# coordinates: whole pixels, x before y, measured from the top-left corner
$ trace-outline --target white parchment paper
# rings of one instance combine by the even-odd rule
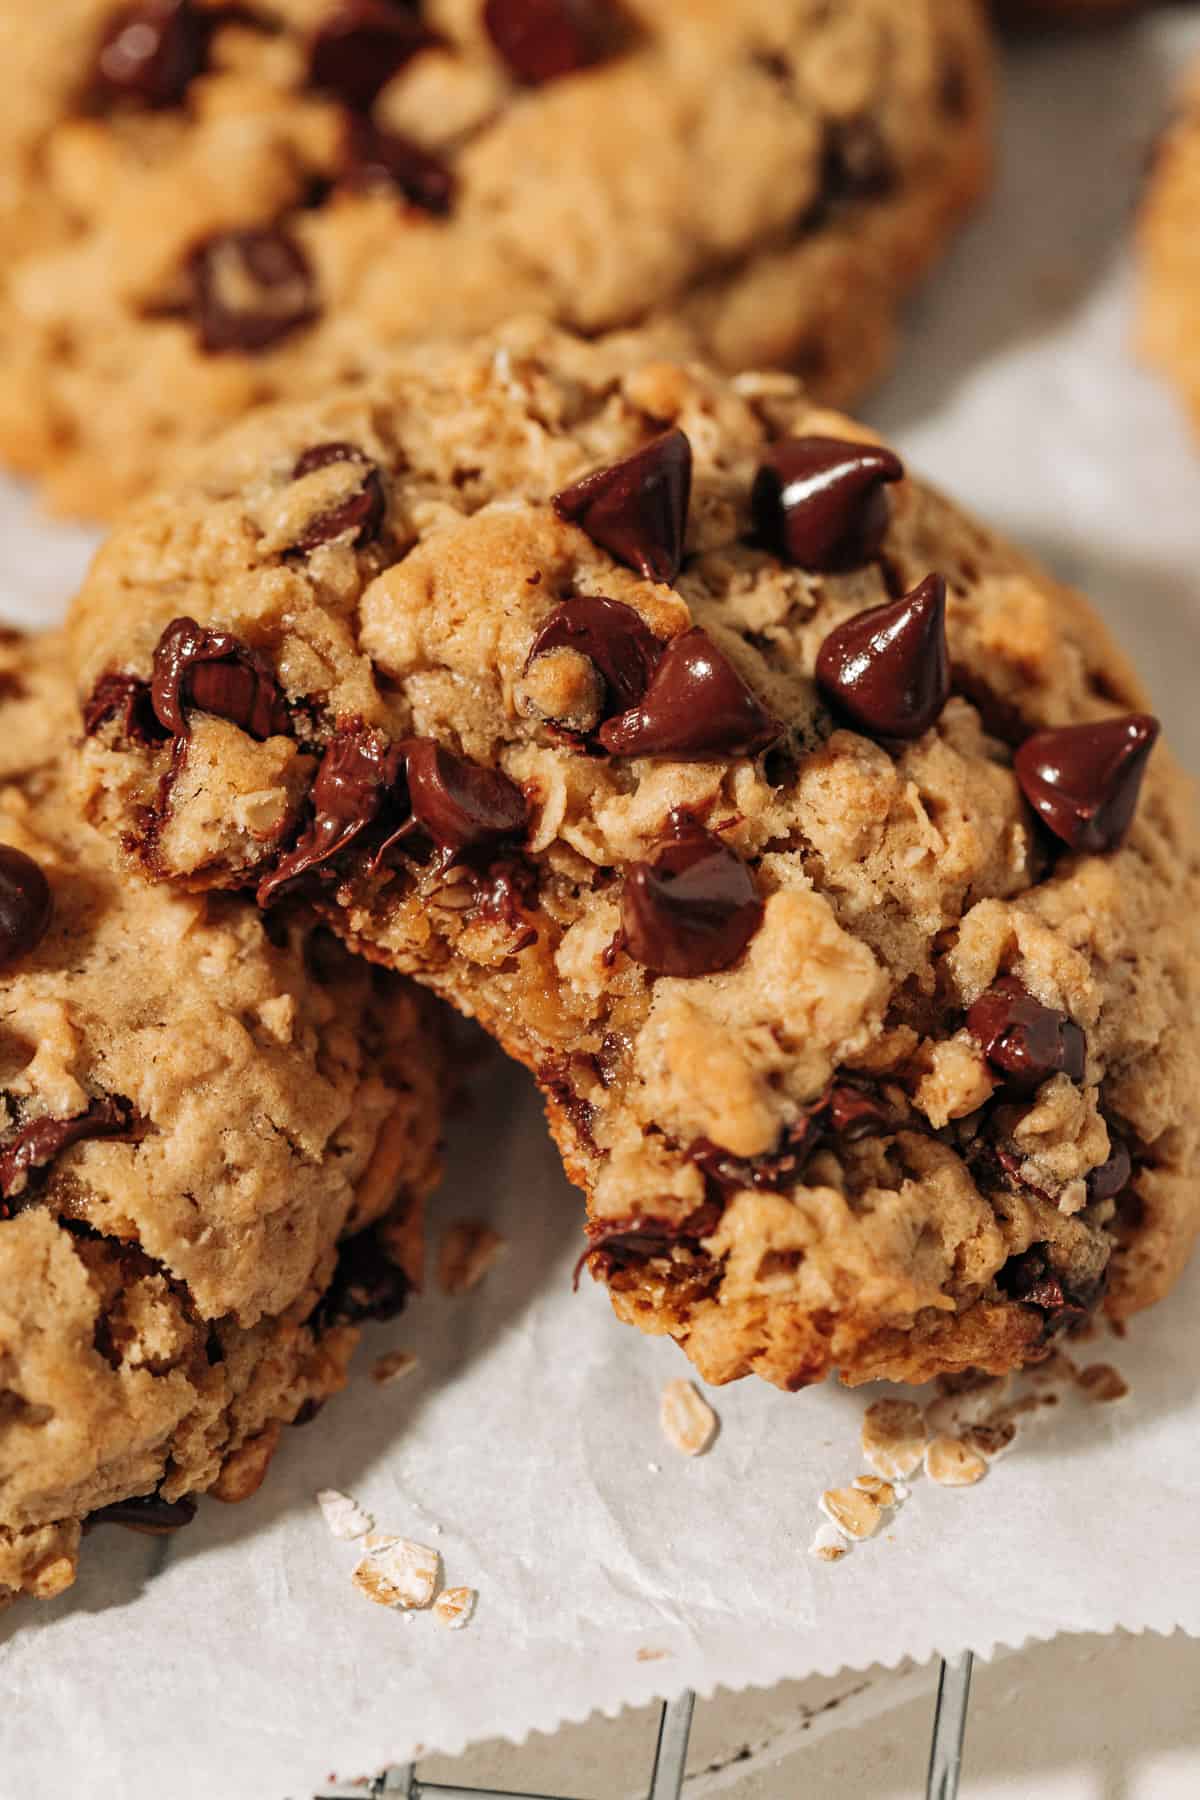
[[[616,1326],[599,1288],[570,1292],[582,1208],[558,1172],[527,1080],[497,1063],[481,1072],[434,1221],[485,1215],[511,1240],[508,1255],[470,1298],[425,1298],[395,1326],[373,1332],[350,1391],[309,1430],[287,1434],[263,1492],[240,1509],[207,1503],[186,1533],[155,1541],[108,1529],[90,1540],[77,1587],[53,1605],[13,1608],[0,1622],[0,1800],[81,1794],[95,1800],[304,1800],[327,1782],[494,1733],[515,1735],[691,1684],[702,1691],[971,1646],[980,1652],[1061,1631],[1180,1626],[1199,1634],[1200,1261],[1169,1302],[1094,1354],[1120,1363],[1133,1394],[1117,1407],[1064,1406],[967,1492],[919,1484],[885,1533],[834,1567],[808,1558],[819,1490],[854,1476],[864,1396],[829,1390],[789,1397],[748,1382],[714,1395],[722,1433],[708,1456],[688,1462],[659,1436],[660,1387],[687,1369],[675,1349]],[[1151,677],[1176,750],[1200,772],[1200,460],[1172,398],[1129,360],[1128,226],[1140,164],[1186,53],[1200,48],[1196,9],[1098,37],[1024,48],[1011,54],[1003,168],[997,199],[918,308],[904,369],[868,411],[922,469],[1089,588]],[[371,1606],[349,1584],[354,1548],[331,1539],[311,1498],[324,1485],[350,1490],[389,1528],[438,1546],[449,1581],[479,1589],[478,1617],[461,1633]],[[12,489],[0,493],[0,606],[10,617],[49,623],[82,567],[89,539],[45,524]],[[419,1352],[420,1371],[391,1389],[366,1378],[371,1357],[396,1346]]]

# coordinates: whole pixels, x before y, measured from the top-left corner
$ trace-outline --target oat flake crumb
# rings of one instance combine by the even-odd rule
[[[372,1380],[381,1385],[387,1385],[399,1381],[411,1373],[417,1366],[418,1360],[415,1355],[406,1351],[398,1350],[386,1354],[377,1359],[371,1370]]]
[[[434,1615],[443,1626],[452,1630],[462,1630],[470,1621],[473,1616],[478,1598],[476,1590],[463,1586],[446,1588],[435,1602],[433,1609]]]
[[[960,1440],[952,1437],[940,1436],[929,1445],[924,1457],[925,1471],[930,1480],[939,1485],[951,1487],[973,1486],[986,1474],[987,1466],[983,1456]]]
[[[442,1240],[439,1258],[439,1283],[444,1293],[456,1297],[471,1291],[482,1281],[506,1246],[503,1238],[490,1227],[478,1221],[459,1221],[448,1229]]]
[[[861,1441],[862,1454],[872,1471],[889,1481],[903,1478],[914,1473],[920,1466],[928,1439],[921,1409],[913,1402],[885,1399],[875,1402],[868,1408],[863,1421]]]
[[[1094,1363],[1085,1367],[1078,1373],[1077,1382],[1080,1389],[1088,1399],[1098,1403],[1114,1402],[1126,1396],[1129,1391],[1128,1385],[1115,1367],[1105,1363]]]
[[[853,1484],[854,1488],[866,1495],[879,1507],[891,1507],[899,1503],[900,1496],[895,1485],[875,1475],[856,1476]]]
[[[367,1597],[379,1604],[404,1609],[421,1609],[429,1607],[437,1590],[440,1572],[440,1558],[436,1550],[403,1538],[381,1536],[357,1565],[351,1579]]]
[[[881,1509],[871,1497],[856,1487],[827,1490],[820,1496],[819,1505],[830,1521],[846,1536],[857,1542],[872,1536],[878,1527],[882,1517]]]
[[[809,1547],[809,1554],[816,1559],[828,1562],[836,1562],[849,1553],[850,1545],[832,1523],[825,1523],[819,1526]]]
[[[717,1416],[692,1383],[684,1378],[676,1378],[669,1382],[663,1391],[660,1409],[661,1428],[666,1438],[679,1451],[690,1456],[698,1456],[708,1448],[714,1438],[718,1424]]]
[[[331,1534],[337,1538],[348,1541],[360,1538],[371,1531],[374,1523],[372,1517],[349,1496],[337,1490],[325,1489],[317,1493],[316,1500]]]

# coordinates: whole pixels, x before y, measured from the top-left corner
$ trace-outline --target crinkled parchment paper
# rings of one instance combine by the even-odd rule
[[[922,1481],[879,1536],[833,1567],[808,1557],[819,1490],[854,1476],[864,1397],[827,1389],[789,1397],[748,1382],[714,1395],[722,1431],[707,1456],[690,1461],[661,1439],[657,1403],[665,1380],[686,1370],[676,1350],[615,1325],[600,1289],[570,1292],[581,1207],[558,1173],[529,1083],[496,1063],[481,1070],[434,1223],[484,1215],[511,1241],[507,1254],[471,1296],[431,1295],[369,1341],[350,1392],[308,1430],[288,1434],[261,1495],[241,1508],[207,1503],[190,1529],[164,1541],[106,1529],[89,1540],[78,1586],[54,1604],[13,1608],[0,1623],[0,1798],[29,1800],[76,1791],[93,1800],[301,1800],[327,1778],[366,1773],[423,1745],[453,1751],[475,1736],[514,1734],[691,1684],[702,1690],[972,1646],[981,1651],[1066,1629],[1200,1627],[1200,1395],[1200,1262],[1167,1305],[1086,1353],[1118,1362],[1133,1392],[1117,1406],[1065,1405],[1046,1414],[976,1488],[954,1492]],[[1129,360],[1130,277],[1125,242],[1138,169],[1182,59],[1200,40],[1196,11],[1013,53],[1000,196],[920,306],[905,368],[869,412],[923,469],[1089,588],[1150,676],[1177,750],[1200,771],[1200,462],[1172,399]],[[326,1485],[350,1491],[388,1528],[437,1547],[449,1582],[479,1589],[478,1615],[462,1632],[370,1605],[349,1582],[356,1549],[331,1537],[311,1497]],[[3,495],[2,607],[13,617],[50,619],[81,565],[87,539],[44,525],[13,490]],[[371,1358],[395,1347],[418,1351],[421,1368],[390,1388],[369,1381]]]

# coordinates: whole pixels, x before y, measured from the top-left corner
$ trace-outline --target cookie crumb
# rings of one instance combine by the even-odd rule
[[[861,1438],[862,1453],[871,1470],[886,1480],[901,1479],[914,1473],[921,1464],[928,1438],[921,1410],[915,1403],[890,1399],[873,1402],[864,1416]]]
[[[809,1547],[809,1555],[819,1560],[827,1562],[836,1562],[848,1554],[850,1545],[832,1523],[824,1523],[819,1526]]]
[[[330,1532],[338,1539],[350,1541],[364,1536],[372,1531],[374,1522],[370,1514],[360,1507],[351,1496],[334,1489],[323,1489],[316,1494],[316,1500]]]
[[[1077,1385],[1088,1399],[1096,1403],[1110,1403],[1125,1397],[1129,1392],[1129,1386],[1115,1367],[1106,1363],[1095,1363],[1085,1366],[1077,1375]]]
[[[367,1553],[356,1566],[352,1574],[353,1583],[376,1604],[403,1609],[423,1609],[429,1607],[437,1590],[440,1571],[440,1558],[436,1550],[407,1539],[372,1533],[366,1540]]]
[[[418,1359],[413,1353],[397,1350],[386,1354],[377,1359],[371,1368],[371,1379],[379,1385],[389,1385],[402,1379],[411,1373],[418,1366]]]
[[[959,1439],[940,1435],[929,1444],[924,1457],[925,1473],[935,1484],[950,1487],[961,1487],[973,1485],[983,1478],[987,1471],[987,1465],[982,1455]]]
[[[896,1486],[878,1476],[869,1474],[856,1477],[852,1487],[868,1496],[878,1507],[891,1507],[897,1504],[900,1497]]]
[[[846,1536],[855,1541],[861,1541],[872,1536],[878,1527],[882,1517],[881,1509],[871,1497],[856,1487],[826,1490],[820,1497],[818,1504],[829,1520]]]
[[[637,1650],[635,1654],[635,1660],[640,1663],[654,1662],[667,1659],[670,1654],[668,1650],[643,1647]]]
[[[986,1457],[993,1458],[999,1455],[1012,1444],[1016,1437],[1017,1427],[1013,1419],[998,1418],[969,1426],[962,1432],[962,1442]]]
[[[444,1293],[453,1297],[458,1297],[474,1289],[482,1281],[506,1246],[504,1239],[490,1227],[478,1221],[458,1221],[448,1229],[442,1240],[439,1257],[439,1283]]]
[[[452,1630],[462,1630],[473,1618],[478,1596],[476,1590],[463,1586],[446,1588],[439,1596],[433,1606],[434,1615],[445,1628]]]
[[[717,1416],[692,1383],[684,1378],[675,1378],[663,1390],[660,1408],[660,1420],[663,1434],[672,1445],[682,1453],[693,1457],[701,1455],[713,1441],[718,1425]]]

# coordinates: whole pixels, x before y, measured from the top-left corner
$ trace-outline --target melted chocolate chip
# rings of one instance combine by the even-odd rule
[[[740,1158],[707,1138],[695,1139],[685,1153],[700,1168],[709,1182],[726,1198],[733,1193],[746,1190],[785,1191],[799,1181],[810,1157],[822,1143],[840,1141],[852,1143],[874,1136],[895,1132],[898,1123],[888,1107],[864,1088],[837,1081],[798,1121],[784,1131],[774,1151],[751,1158]]]
[[[702,1239],[712,1234],[719,1222],[722,1208],[718,1202],[705,1202],[679,1221],[657,1214],[631,1214],[616,1218],[589,1221],[586,1228],[589,1243],[575,1269],[576,1286],[583,1264],[594,1256],[599,1259],[593,1267],[605,1277],[614,1269],[668,1254],[676,1245],[696,1252]]]
[[[592,541],[651,581],[670,583],[677,578],[682,562],[692,475],[692,450],[686,434],[678,428],[668,431],[618,463],[596,471],[554,495],[553,504],[560,517],[579,526]]]
[[[590,1101],[576,1092],[572,1077],[573,1069],[571,1056],[565,1054],[544,1060],[537,1069],[538,1082],[550,1102],[566,1114],[581,1140],[591,1152],[598,1153],[592,1129],[596,1119],[596,1109]]]
[[[0,843],[0,969],[7,969],[34,950],[47,933],[53,916],[53,898],[49,884],[41,868],[30,856],[13,846]]]
[[[348,122],[344,151],[344,178],[350,186],[361,189],[388,188],[398,193],[413,206],[432,215],[441,216],[450,213],[456,192],[456,180],[453,172],[445,163],[404,135],[382,129],[363,119],[351,118]]]
[[[783,439],[771,448],[758,470],[750,497],[754,524],[759,539],[780,558],[805,569],[831,571],[858,566],[870,560],[879,549],[889,522],[890,508],[884,485],[903,479],[904,467],[893,453],[878,446],[816,436]]]
[[[304,252],[292,237],[280,229],[267,227],[219,233],[195,248],[189,260],[193,318],[202,348],[208,353],[256,353],[271,347],[314,319],[318,310],[315,276]]]
[[[384,1322],[394,1319],[402,1312],[410,1290],[410,1282],[404,1271],[389,1259],[378,1226],[357,1233],[341,1245],[333,1279],[307,1322],[317,1337],[333,1326],[359,1323],[369,1320]]]
[[[274,872],[263,880],[256,893],[259,907],[268,907],[283,886],[322,866],[359,839],[380,816],[386,800],[396,786],[401,766],[401,753],[359,723],[342,726],[325,751],[312,788],[313,820],[291,852],[283,858]]]
[[[613,10],[602,0],[487,0],[483,10],[484,23],[493,43],[516,80],[528,85],[541,85],[590,66],[603,58],[610,47],[614,24]]]
[[[522,858],[506,858],[494,864],[477,877],[477,910],[482,917],[499,924],[517,939],[510,947],[510,954],[515,954],[537,941],[538,931],[524,915],[535,903],[537,894],[537,872],[534,866]]]
[[[857,614],[833,630],[822,643],[816,661],[816,682],[839,712],[857,729],[874,736],[904,739],[918,738],[937,720],[950,694],[949,660],[945,624],[946,588],[941,576],[929,576],[908,595]]]
[[[1061,1071],[1077,1084],[1083,1080],[1086,1061],[1086,1040],[1083,1032],[1066,1013],[1038,1002],[1018,978],[1007,974],[996,981],[967,1011],[967,1030],[976,1038],[988,1063],[1000,1079],[1001,1091],[1012,1097],[1031,1096],[1044,1081]]]
[[[274,677],[263,658],[230,633],[202,628],[195,620],[185,616],[172,621],[164,631],[154,652],[151,692],[154,713],[164,730],[177,737],[189,736],[188,707],[223,717],[259,740],[289,732],[289,715]]]
[[[1105,1162],[1092,1170],[1086,1178],[1088,1202],[1093,1203],[1113,1199],[1128,1187],[1131,1178],[1133,1165],[1132,1158],[1128,1145],[1110,1129],[1110,1153]]]
[[[334,441],[311,447],[298,458],[292,473],[297,481],[316,471],[337,463],[357,464],[362,470],[360,486],[335,507],[310,522],[293,548],[307,553],[324,544],[352,533],[354,547],[361,548],[378,539],[386,512],[386,499],[379,469],[361,449],[351,443]]]
[[[123,1097],[112,1096],[92,1101],[86,1111],[70,1119],[40,1117],[30,1122],[10,1136],[0,1150],[0,1198],[6,1201],[21,1195],[37,1173],[49,1166],[64,1149],[82,1141],[105,1138],[132,1138],[138,1130],[138,1122],[132,1104]]]
[[[737,961],[761,923],[764,908],[751,872],[737,855],[687,813],[677,812],[671,816],[671,836],[652,862],[634,863],[626,877],[622,897],[622,942],[631,958],[658,975],[696,977],[724,970]]]
[[[196,1502],[187,1496],[171,1503],[155,1492],[146,1496],[127,1498],[98,1509],[88,1516],[88,1524],[116,1524],[151,1535],[166,1535],[189,1525],[197,1514]]]
[[[615,755],[691,757],[755,755],[782,735],[784,726],[768,712],[724,654],[700,628],[693,628],[667,644],[639,705],[602,725],[598,735],[602,746]]]
[[[165,735],[154,713],[149,684],[130,674],[111,672],[100,677],[83,709],[82,717],[85,736],[93,736],[110,719],[117,718],[119,734],[127,740],[146,746],[162,741]]]
[[[451,857],[474,847],[498,843],[522,834],[528,819],[528,806],[523,792],[500,771],[483,768],[451,752],[432,739],[412,739],[404,744],[409,793],[413,816],[440,848]]]
[[[1118,848],[1128,833],[1136,807],[1147,761],[1161,730],[1157,720],[1146,714],[1131,714],[1116,718],[1040,732],[1027,739],[1015,754],[1014,769],[1023,793],[1045,826],[1070,848],[1080,852],[1101,853]]]
[[[352,111],[368,112],[381,90],[413,56],[436,40],[414,10],[390,0],[341,0],[312,38],[309,62],[309,79],[312,85],[327,90]]]
[[[1010,1259],[996,1275],[997,1286],[1012,1298],[1040,1309],[1045,1313],[1048,1332],[1070,1329],[1087,1320],[1100,1288],[1089,1294],[1071,1293],[1051,1263],[1047,1245],[1039,1244]]]
[[[885,1135],[896,1129],[896,1122],[891,1110],[879,1099],[862,1088],[843,1083],[835,1083],[830,1091],[824,1115],[824,1122],[827,1132],[846,1142],[855,1143],[872,1136]]]
[[[664,646],[655,638],[639,614],[625,603],[602,596],[579,596],[563,602],[550,613],[535,636],[525,665],[526,670],[537,657],[556,649],[569,648],[588,658],[602,674],[608,690],[608,714],[627,711],[643,697]]]
[[[144,0],[143,4],[125,6],[112,15],[96,53],[91,89],[102,104],[124,101],[154,110],[180,105],[192,80],[201,73],[207,57],[209,30],[192,0]]]

